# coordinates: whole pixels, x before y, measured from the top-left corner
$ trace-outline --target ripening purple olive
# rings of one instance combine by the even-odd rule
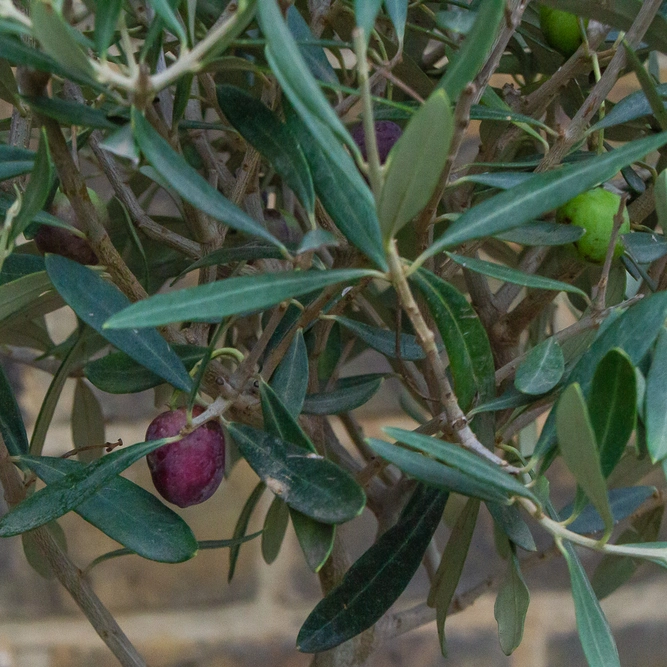
[[[396,143],[402,134],[402,130],[400,126],[391,121],[375,121],[375,127],[376,137],[380,162],[384,164],[392,148]],[[365,161],[367,156],[365,141],[365,132],[362,124],[356,127],[352,133],[352,138],[359,148]]]
[[[267,230],[283,244],[297,246],[302,239],[303,234],[299,228],[293,225],[289,224],[280,212],[274,209],[265,209],[264,214]]]
[[[41,225],[34,238],[34,241],[40,253],[44,254],[49,253],[57,254],[84,265],[98,265],[98,259],[88,241],[75,235],[68,230],[47,225]]]
[[[98,259],[88,241],[64,229],[42,224],[34,237],[37,248],[42,254],[51,253],[63,256],[84,265],[98,265]],[[58,191],[49,209],[50,213],[73,226],[79,228],[76,217],[69,201],[63,193]],[[88,194],[102,222],[106,223],[108,219],[106,207],[94,191],[89,188]]]
[[[225,438],[220,424],[216,421],[209,421],[192,432],[179,441],[162,446],[146,456],[154,486],[164,499],[182,508],[201,503],[211,497],[220,484],[224,474],[225,452]],[[186,424],[187,420],[185,408],[163,412],[153,420],[147,430],[146,437],[147,441],[170,437],[178,434]],[[195,406],[192,416],[196,416],[204,412],[202,408]]]

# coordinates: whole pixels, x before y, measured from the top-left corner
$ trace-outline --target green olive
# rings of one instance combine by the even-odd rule
[[[560,208],[557,212],[557,220],[562,223],[575,225],[584,229],[586,233],[578,241],[573,244],[582,259],[595,264],[603,264],[612,235],[615,217],[620,207],[621,197],[600,187],[580,194]],[[619,235],[630,232],[630,222],[627,210],[625,209]],[[614,253],[614,258],[619,258],[623,253],[623,247],[621,243],[617,242]]]
[[[569,57],[576,52],[582,42],[582,37],[578,17],[573,14],[555,9],[542,5],[540,8],[540,27],[549,45],[566,57]]]

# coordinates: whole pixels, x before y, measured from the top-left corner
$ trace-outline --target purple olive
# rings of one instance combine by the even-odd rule
[[[375,128],[379,157],[382,164],[385,162],[389,153],[402,134],[402,130],[400,126],[391,121],[375,121]],[[367,155],[365,141],[365,134],[363,125],[359,125],[352,131],[352,138],[359,148],[365,160],[368,160]]]
[[[41,225],[34,238],[37,248],[42,254],[51,253],[63,256],[84,265],[98,265],[98,259],[88,241],[62,228],[45,225]],[[50,213],[78,229],[79,225],[69,200],[62,192],[58,191],[49,209]],[[95,192],[89,188],[88,193],[101,221],[106,224],[108,216],[105,204],[101,201]]]
[[[225,439],[220,424],[216,421],[210,421],[191,432],[180,441],[164,445],[147,455],[147,460],[154,486],[164,499],[182,508],[201,503],[211,497],[220,484],[224,474],[225,452]],[[157,416],[148,427],[146,435],[147,441],[170,437],[178,434],[186,424],[187,420],[185,408],[165,412]],[[193,411],[194,416],[201,414],[204,410],[196,405]]]
[[[288,245],[298,245],[302,239],[303,234],[298,227],[289,224],[285,218],[276,209],[265,209],[264,214],[266,222],[266,226],[269,232],[282,243]]]
[[[60,255],[84,265],[98,265],[98,259],[92,248],[86,239],[80,237],[65,229],[42,224],[34,237],[34,241],[40,253],[44,254],[51,253]]]

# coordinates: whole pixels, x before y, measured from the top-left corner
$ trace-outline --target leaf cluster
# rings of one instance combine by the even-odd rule
[[[0,537],[23,534],[26,556],[42,575],[50,572],[30,531],[43,525],[63,544],[58,518],[73,511],[123,547],[91,563],[130,553],[165,563],[183,562],[203,548],[230,547],[230,580],[243,542],[259,537],[267,565],[277,558],[290,521],[311,572],[336,559],[336,528],[370,510],[384,530],[310,614],[297,637],[299,651],[328,651],[374,627],[378,642],[393,628],[389,611],[428,554],[443,552],[426,603],[435,609],[441,648],[446,653],[445,626],[482,510],[493,516],[502,568],[495,607],[501,649],[509,655],[520,644],[529,600],[521,552],[536,550],[532,529],[548,531],[568,565],[582,646],[590,666],[618,666],[618,652],[598,599],[618,588],[646,560],[666,566],[667,546],[656,541],[665,490],[639,484],[644,476],[667,461],[667,239],[667,84],[661,83],[658,57],[667,50],[665,17],[648,1],[545,0],[545,5],[580,16],[582,46],[568,59],[549,45],[540,27],[539,5],[501,0],[410,3],[406,0],[322,2],[148,0],[145,13],[119,0],[75,4],[43,0],[0,4],[0,136],[0,356],[17,355],[53,375],[29,440],[11,384],[0,371],[0,463],[41,484],[0,519]],[[103,397],[166,388],[173,406],[209,405],[238,454],[258,476],[230,540],[198,541],[184,518],[120,474],[166,441],[145,442],[106,451]],[[615,236],[602,240],[609,249],[603,266],[587,264],[574,247],[586,230],[557,222],[555,211],[575,197],[599,186],[620,192],[632,223],[621,260],[614,259]],[[53,414],[67,382],[76,383],[71,427],[77,460],[53,456],[45,446]],[[386,439],[367,439],[360,416],[390,386],[413,429],[385,427]],[[35,239],[42,229],[88,244],[100,264],[91,268],[53,248],[42,257]],[[560,514],[550,503],[551,464],[560,456],[577,490]],[[46,319],[65,306],[75,313],[78,325],[61,345],[51,339]],[[401,134],[381,164],[374,126],[379,120],[397,123]],[[590,581],[573,546],[602,550],[604,557]],[[633,73],[642,87],[614,103],[607,98],[617,79]],[[97,211],[85,182],[101,173],[112,195]],[[273,495],[260,532],[247,534],[265,492]],[[452,514],[446,545],[437,531],[446,505]],[[70,201],[71,215],[58,214],[52,203],[58,191]],[[377,372],[360,371],[361,354],[379,359]],[[331,427],[334,418],[345,427],[346,439]]]

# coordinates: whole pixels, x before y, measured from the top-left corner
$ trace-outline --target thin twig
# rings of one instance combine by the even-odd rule
[[[232,202],[237,205],[241,205],[243,203],[251,183],[256,176],[261,162],[261,154],[248,143],[246,151],[241,167],[237,173],[235,186],[231,198]],[[271,109],[276,99],[276,89],[273,87],[265,86],[262,92],[262,101]],[[264,220],[262,216],[259,220]]]
[[[620,308],[629,308],[644,297],[640,294],[618,305],[607,308],[601,311],[592,311],[586,314],[576,322],[570,326],[555,333],[553,337],[557,342],[562,343],[573,338],[581,333],[598,328],[600,325],[613,310]],[[495,379],[498,386],[505,381],[512,378],[516,370],[525,358],[528,353],[526,353],[514,359],[496,371]]]
[[[401,635],[430,623],[436,619],[436,610],[430,607],[424,602],[411,608],[383,618],[376,627],[376,642],[383,642]],[[496,573],[488,577],[476,585],[458,595],[453,599],[448,611],[448,617],[464,611],[483,595],[496,589],[505,577],[505,567]],[[548,562],[561,553],[555,543],[548,548],[532,554],[521,560],[520,568],[524,572],[538,565]],[[633,521],[665,504],[665,491],[660,491],[633,514],[629,520]],[[598,544],[587,538],[583,538],[588,543]]]
[[[304,329],[319,317],[326,305],[338,291],[341,287],[333,286],[324,289],[320,295],[310,304],[305,308],[300,318],[271,353],[263,365],[263,373],[264,377],[270,377],[280,360],[286,352],[296,332],[300,328]],[[344,311],[345,309],[370,282],[372,278],[363,278],[355,285],[347,290],[342,298],[328,311],[328,315],[337,315]]]
[[[97,633],[124,667],[146,667],[146,664],[108,610],[97,596],[89,583],[45,527],[40,527],[30,533],[58,580],[70,594]],[[18,505],[25,497],[25,488],[18,471],[11,461],[4,441],[0,437],[0,482],[4,490],[6,501],[10,507]]]
[[[367,444],[363,428],[351,412],[344,412],[338,416],[352,442],[355,446],[363,458],[368,462],[375,458],[375,454]]]
[[[471,300],[473,306],[485,328],[489,329],[493,323],[499,316],[499,312],[489,285],[487,278],[481,274],[464,268],[462,272]]]
[[[217,173],[219,186],[221,191],[227,197],[231,199],[236,181],[227,166],[215,153],[212,148],[204,130],[193,130],[190,133],[194,146],[209,172],[214,171]]]
[[[545,259],[551,249],[547,246],[538,246],[527,249],[517,268],[523,273],[534,274],[539,268]],[[495,305],[499,312],[503,314],[507,313],[512,304],[524,287],[511,283],[505,283],[498,291],[495,295],[494,299]]]
[[[150,77],[150,85],[153,91],[158,91],[171,85],[186,73],[199,71],[206,55],[231,33],[237,28],[240,4],[244,5],[243,9],[247,8],[248,2],[230,2],[206,36],[191,50],[186,52],[172,65],[163,72]],[[110,69],[106,67],[105,72]]]
[[[96,255],[112,276],[114,283],[134,302],[147,297],[147,293],[114,247],[104,226],[88,194],[83,178],[74,163],[57,121],[40,115],[39,120],[45,128],[51,153],[61,181],[61,188],[72,206],[78,222],[86,231],[88,239]]]
[[[346,97],[333,108],[339,117],[342,117],[350,111],[360,100],[360,94],[351,94]],[[369,83],[371,91],[377,83],[382,77],[382,70],[376,70],[369,78]]]
[[[536,118],[541,116],[560,92],[564,88],[576,77],[589,72],[592,68],[592,64],[586,52],[586,47],[582,44],[572,56],[547,80],[536,90],[524,98],[521,105],[521,112]],[[596,22],[589,29],[588,36],[589,50],[596,49],[603,41],[609,31],[609,27]]]
[[[424,103],[425,99],[421,96],[403,81],[393,74],[390,70],[385,67],[379,67],[376,71],[382,76],[415,100],[420,103]]]
[[[445,431],[448,427],[447,415],[443,412],[432,419],[416,428],[415,432],[427,435],[436,435],[437,433]]]
[[[336,287],[325,288],[318,298],[306,308],[299,319],[292,328],[283,338],[280,342],[270,353],[268,357],[264,362],[262,372],[264,377],[270,377],[278,364],[288,349],[298,328],[305,328],[318,317],[321,311],[336,291]]]
[[[473,83],[477,91],[473,103],[478,103],[482,95],[492,76],[496,71],[508,45],[516,30],[521,23],[522,18],[530,0],[516,0],[513,8],[509,4],[506,8],[506,19],[501,29],[491,54],[475,79]]]
[[[627,55],[624,48],[619,48],[599,81],[594,87],[566,130],[537,168],[538,172],[548,171],[560,163],[570,150],[582,137],[591,120],[607,97],[616,83],[620,74],[626,65]],[[641,6],[636,18],[626,36],[627,43],[634,49],[638,47],[654,19],[662,4],[662,0],[647,0]]]
[[[432,622],[436,619],[436,610],[422,603],[408,609],[385,617],[376,626],[376,642],[383,642]],[[496,589],[507,575],[504,566],[499,571],[458,595],[453,599],[447,613],[448,617],[464,611],[483,595]],[[521,560],[520,565],[521,571],[524,572],[538,565],[548,562],[561,553],[557,545],[553,543],[550,547],[538,552],[533,553]],[[628,520],[634,521],[652,511],[665,503],[665,490],[658,492],[638,509]],[[578,540],[587,546],[596,545],[598,550],[603,547],[597,542],[589,538],[577,536]],[[613,551],[615,545],[610,545]]]
[[[376,628],[376,641],[383,642],[397,637],[436,620],[436,609],[428,606],[425,602],[385,617],[379,622]],[[469,589],[455,596],[451,603],[447,613],[448,618],[464,611],[474,604],[474,602],[484,595],[496,589],[506,576],[506,568],[502,567],[497,573],[486,578]],[[560,553],[554,545],[547,549],[524,558],[521,562],[521,570],[525,571],[537,565],[548,562]]]
[[[384,483],[390,486],[397,483],[400,478],[400,474],[395,474],[393,470],[385,464],[372,469],[372,465],[379,460],[376,454],[370,447],[366,441],[364,432],[362,427],[353,414],[349,412],[338,414],[338,416],[352,442],[355,446],[362,457],[367,463],[368,470],[374,470],[374,475],[379,477]]]
[[[331,0],[309,0],[308,5],[311,18],[310,25],[310,29],[315,38],[320,38],[326,26],[326,18],[331,6]]]
[[[0,348],[0,356],[12,362],[18,363],[50,374],[55,375],[60,367],[61,362],[54,358],[42,358],[42,354],[35,354],[22,347],[7,345],[2,345]]]
[[[418,340],[426,355],[430,366],[436,378],[440,392],[440,400],[448,419],[449,424],[459,443],[464,447],[474,452],[480,456],[508,470],[517,471],[505,461],[497,456],[481,444],[470,427],[467,419],[460,407],[447,376],[445,367],[438,351],[433,332],[429,329],[410,290],[395,244],[391,243],[387,256],[393,285],[397,292],[401,303],[415,330]]]
[[[192,260],[200,259],[204,254],[201,244],[174,232],[154,221],[143,209],[131,189],[123,180],[116,162],[112,155],[102,149],[100,144],[102,136],[99,130],[95,130],[91,135],[88,140],[102,170],[107,177],[113,188],[115,194],[127,210],[131,220],[141,232],[149,238],[176,250]]]
[[[511,438],[533,422],[550,409],[556,400],[556,396],[551,395],[538,401],[523,412],[513,419],[506,425],[500,429],[498,433],[503,442],[509,442]]]
[[[210,217],[202,211],[197,210],[193,218],[193,235],[198,242],[207,246],[204,250],[206,254],[221,247],[221,239],[224,238],[221,232],[222,225],[217,221]],[[190,98],[185,110],[185,118],[188,120],[203,121],[202,109],[198,99],[199,92],[198,79],[193,78],[191,85]],[[206,275],[206,271],[200,271],[200,275]],[[217,174],[217,171],[212,172]]]
[[[587,73],[591,68],[591,61],[582,45],[572,57],[564,63],[562,67],[544,82],[531,94],[520,100],[520,106],[515,110],[535,118],[540,118],[545,112],[562,89],[575,77]],[[487,162],[496,160],[498,155],[503,155],[507,149],[515,143],[524,130],[513,123],[502,133],[496,135],[479,155],[476,161]],[[589,31],[589,48],[596,48],[604,39],[610,28],[594,22]],[[459,195],[464,202],[469,200],[475,185],[471,183],[461,189]],[[473,163],[466,173],[479,173],[487,170],[487,167],[478,167]]]
[[[80,226],[85,231],[92,248],[102,264],[106,266],[116,285],[134,302],[147,297],[147,293],[114,247],[93,203],[90,198],[83,177],[75,165],[57,120],[36,113],[36,118],[45,129],[51,154],[61,182],[61,189],[68,199]],[[37,90],[28,89],[27,94],[41,94],[43,84],[29,72],[22,77],[29,87],[31,82],[35,82]]]
[[[621,227],[624,221],[624,216],[626,209],[627,196],[623,196],[620,201],[619,208],[613,219],[613,226],[600,279],[593,292],[593,304],[595,309],[599,311],[603,310],[606,306],[606,298],[610,271],[616,250],[617,242]]]
[[[507,355],[513,354],[513,350],[517,345],[521,334],[538,315],[558,296],[559,292],[553,290],[531,289],[522,301],[511,311],[499,319],[492,329],[491,334],[496,344],[503,348],[503,353],[500,357],[500,363],[508,363]],[[564,255],[555,259],[555,264],[548,276],[570,284],[584,271],[585,265],[577,258]]]
[[[230,380],[231,385],[240,390],[251,376],[253,374],[255,367],[275,332],[286,310],[287,306],[285,301],[274,308],[267,324],[264,328],[260,337],[253,347],[251,351],[239,366]]]
[[[366,43],[363,31],[359,28],[355,28],[353,32],[353,38],[357,63],[357,72],[363,108],[362,120],[364,130],[368,167],[368,174],[372,190],[376,200],[378,202],[383,184],[383,171],[380,162],[376,132],[375,131],[367,55]]]
[[[645,219],[656,210],[654,185],[652,182],[644,192],[627,207],[631,223],[634,225],[639,225],[643,223]]]
[[[389,464],[388,462],[379,458],[375,458],[370,460],[369,460],[365,467],[356,474],[355,479],[360,486],[365,487],[373,478],[377,476],[385,470]]]

